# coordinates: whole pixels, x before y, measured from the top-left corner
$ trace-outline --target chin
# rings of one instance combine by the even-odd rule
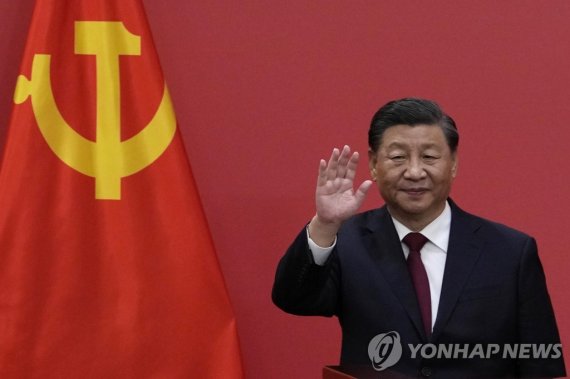
[[[425,199],[407,199],[398,203],[399,208],[405,211],[413,213],[421,213],[426,211],[433,205]]]
[[[426,213],[427,212],[427,208],[423,207],[404,207],[403,206],[402,211],[410,215],[418,216]]]
[[[416,216],[426,213],[428,207],[417,204],[417,205],[412,204],[392,203],[393,204],[388,204],[389,208],[398,213],[403,215]]]

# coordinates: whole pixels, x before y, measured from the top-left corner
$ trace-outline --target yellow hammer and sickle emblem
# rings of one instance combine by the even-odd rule
[[[176,131],[176,121],[169,93],[165,84],[161,103],[149,124],[137,134],[122,142],[120,138],[120,88],[119,55],[140,55],[140,37],[129,32],[121,22],[80,21],[75,23],[75,54],[96,56],[97,114],[95,143],[85,138],[68,125],[59,111],[53,95],[50,77],[50,54],[35,54],[33,59],[31,81],[21,74],[18,78],[14,98],[15,104],[21,104],[31,97],[32,108],[40,130],[51,150],[66,164],[82,174],[95,178],[95,198],[120,200],[121,196],[121,178],[134,174],[151,164],[163,153],[170,144]]]

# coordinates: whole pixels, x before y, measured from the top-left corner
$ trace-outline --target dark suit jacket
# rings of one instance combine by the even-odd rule
[[[431,359],[413,358],[408,345],[427,344],[501,344],[559,344],[560,340],[535,240],[527,235],[502,225],[485,220],[462,211],[450,200],[452,216],[449,244],[438,312],[432,335],[428,340],[422,327],[421,316],[399,239],[391,218],[385,207],[359,214],[344,223],[338,234],[337,243],[326,264],[322,267],[315,264],[303,229],[280,262],[277,271],[272,295],[274,303],[286,312],[301,315],[337,316],[342,328],[341,364],[371,365],[368,355],[368,344],[375,335],[395,330],[400,334],[403,347],[402,357],[392,369],[409,375],[428,374],[440,378],[543,376],[565,376],[564,358],[530,359],[511,359],[493,355],[490,359]]]

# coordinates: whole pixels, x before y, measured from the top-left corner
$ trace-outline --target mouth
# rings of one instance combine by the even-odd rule
[[[413,197],[418,197],[428,192],[428,189],[426,188],[405,188],[407,189],[402,189],[400,190],[408,195],[408,196]]]

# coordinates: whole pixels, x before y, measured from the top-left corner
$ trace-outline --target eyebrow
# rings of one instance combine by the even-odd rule
[[[397,142],[393,142],[387,146],[386,145],[387,150],[389,148],[407,148],[409,145],[405,143]],[[422,148],[437,148],[438,146],[437,144],[433,143],[426,143],[421,145]]]

